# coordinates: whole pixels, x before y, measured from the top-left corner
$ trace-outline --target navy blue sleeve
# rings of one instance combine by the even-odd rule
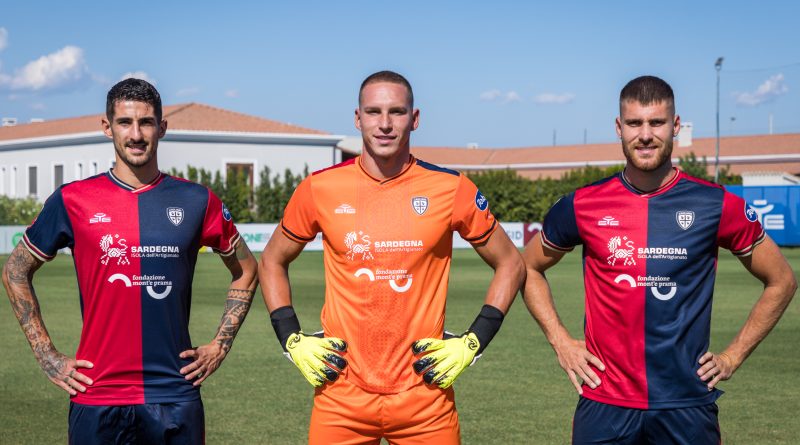
[[[574,192],[563,197],[552,206],[545,218],[542,231],[542,242],[548,247],[555,250],[566,251],[570,251],[577,245],[582,244],[577,224],[574,208]]]
[[[71,223],[63,199],[61,187],[48,198],[36,219],[26,230],[23,238],[23,242],[33,255],[43,261],[48,261],[53,259],[60,248],[70,247],[75,243]]]

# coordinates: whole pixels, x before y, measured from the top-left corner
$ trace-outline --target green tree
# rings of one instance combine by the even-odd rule
[[[27,225],[31,224],[38,214],[42,206],[35,198],[25,198],[17,199],[4,196],[0,196],[0,225]]]

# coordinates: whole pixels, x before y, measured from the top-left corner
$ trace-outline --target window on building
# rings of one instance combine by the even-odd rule
[[[54,190],[64,184],[64,166],[59,164],[60,165],[54,165],[53,174],[53,181],[54,187],[53,185]]]
[[[92,161],[91,163],[90,172],[90,176],[93,176],[98,174],[98,162],[96,161]]]
[[[38,196],[38,166],[28,166],[28,195],[33,196]]]
[[[75,165],[75,179],[77,180],[84,179],[84,167],[82,162],[77,162]]]
[[[0,195],[5,195],[6,189],[5,185],[6,177],[6,167],[0,167]]]
[[[17,183],[17,166],[12,166],[10,171],[9,186],[9,196],[16,199],[17,189],[16,190]]]

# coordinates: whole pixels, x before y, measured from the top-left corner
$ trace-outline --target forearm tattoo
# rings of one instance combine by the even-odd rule
[[[57,352],[54,347],[42,319],[40,308],[32,283],[33,273],[43,264],[36,259],[20,244],[13,251],[4,268],[4,284],[14,312],[39,364],[49,377],[55,377],[64,366],[66,357]]]
[[[235,289],[231,288],[228,291],[224,313],[222,317],[216,340],[226,353],[230,350],[233,342],[250,308],[255,291],[247,289]]]

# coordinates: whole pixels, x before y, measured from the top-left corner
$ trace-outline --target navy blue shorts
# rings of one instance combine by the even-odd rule
[[[663,444],[708,445],[719,445],[721,441],[718,419],[718,406],[714,403],[695,407],[645,410],[620,407],[594,401],[581,397],[578,403],[573,421],[572,443],[576,445],[589,444],[659,445]]]
[[[69,445],[95,444],[136,445],[143,444],[184,445],[205,444],[204,412],[202,401],[198,400],[187,402],[114,406],[98,406],[70,403],[69,416]]]

